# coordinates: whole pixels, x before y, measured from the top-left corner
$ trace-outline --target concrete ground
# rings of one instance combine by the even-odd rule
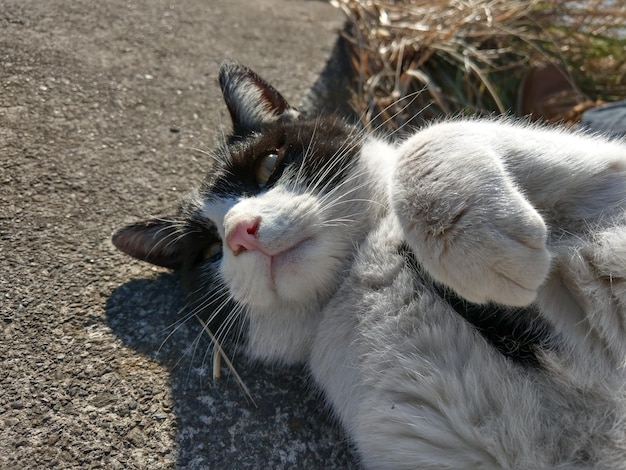
[[[300,469],[355,468],[355,459],[345,438],[308,384],[304,370],[269,368],[234,360],[257,405],[250,404],[225,368],[222,381],[212,383],[209,342],[195,321],[180,324],[184,296],[174,274],[129,259],[114,249],[109,236],[116,227],[141,217],[166,213],[186,190],[201,180],[206,157],[191,148],[209,148],[228,128],[228,118],[216,83],[218,62],[227,56],[242,62],[270,80],[294,103],[301,101],[324,67],[343,21],[342,13],[325,2],[308,0],[177,0],[72,0],[0,0],[0,417],[0,469],[71,468],[151,469],[172,468],[296,468]]]

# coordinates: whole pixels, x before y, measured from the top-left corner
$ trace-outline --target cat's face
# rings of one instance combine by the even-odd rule
[[[344,124],[333,119],[316,121],[276,122],[260,134],[251,136],[227,147],[212,172],[198,192],[197,209],[199,216],[210,220],[215,226],[223,247],[220,263],[220,276],[235,301],[250,307],[255,311],[294,307],[303,303],[309,303],[327,295],[334,286],[337,272],[352,249],[351,222],[344,217],[353,189],[349,187],[349,168],[355,150],[346,145],[350,138],[349,130]],[[324,137],[315,143],[316,133]]]
[[[336,118],[303,119],[272,87],[246,68],[228,61],[221,68],[220,81],[227,105],[233,119],[233,134],[225,145],[216,151],[206,180],[184,200],[177,215],[166,220],[149,220],[122,228],[113,237],[114,244],[127,254],[155,264],[181,270],[189,288],[197,294],[200,302],[213,307],[234,302],[253,314],[261,315],[281,311],[297,311],[325,300],[336,289],[341,273],[357,242],[363,238],[370,208],[364,174],[355,165],[360,146],[360,136],[353,128]]]

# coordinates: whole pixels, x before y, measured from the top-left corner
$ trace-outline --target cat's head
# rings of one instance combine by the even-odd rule
[[[208,310],[233,309],[247,313],[252,328],[262,328],[264,324],[288,330],[300,317],[310,315],[335,291],[357,243],[365,236],[376,210],[369,190],[367,169],[358,163],[362,137],[355,129],[338,118],[330,117],[307,119],[299,113],[271,86],[250,70],[231,61],[221,64],[220,85],[233,122],[233,133],[208,164],[209,171],[202,185],[187,196],[175,216],[143,221],[121,228],[112,236],[115,246],[129,255],[157,265],[180,270],[188,287]]]

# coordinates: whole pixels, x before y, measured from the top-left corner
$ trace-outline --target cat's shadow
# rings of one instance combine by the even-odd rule
[[[250,391],[256,406],[249,401],[228,371],[222,367],[222,378],[214,383],[212,377],[211,342],[195,318],[182,322],[185,295],[175,274],[163,273],[152,279],[134,279],[115,289],[106,304],[107,323],[113,331],[127,346],[164,365],[170,376],[170,386],[177,426],[178,468],[355,468],[354,457],[344,435],[329,416],[321,399],[307,384],[307,375],[303,369],[270,368],[250,364],[240,356],[234,358],[238,372]]]

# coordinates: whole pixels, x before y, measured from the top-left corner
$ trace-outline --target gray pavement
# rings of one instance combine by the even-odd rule
[[[301,101],[326,64],[343,21],[342,13],[323,1],[299,0],[211,1],[119,0],[0,0],[0,469],[71,468],[154,469],[167,468],[303,468],[356,468],[355,461],[345,438],[309,385],[304,370],[252,365],[237,357],[235,361],[258,406],[250,404],[225,369],[222,381],[212,383],[208,341],[195,322],[180,323],[184,298],[175,275],[129,259],[114,249],[109,238],[116,226],[150,214],[162,214],[175,205],[182,193],[201,180],[206,157],[190,148],[209,148],[228,128],[228,118],[217,87],[217,63],[226,56],[243,62],[274,83],[294,103]]]

